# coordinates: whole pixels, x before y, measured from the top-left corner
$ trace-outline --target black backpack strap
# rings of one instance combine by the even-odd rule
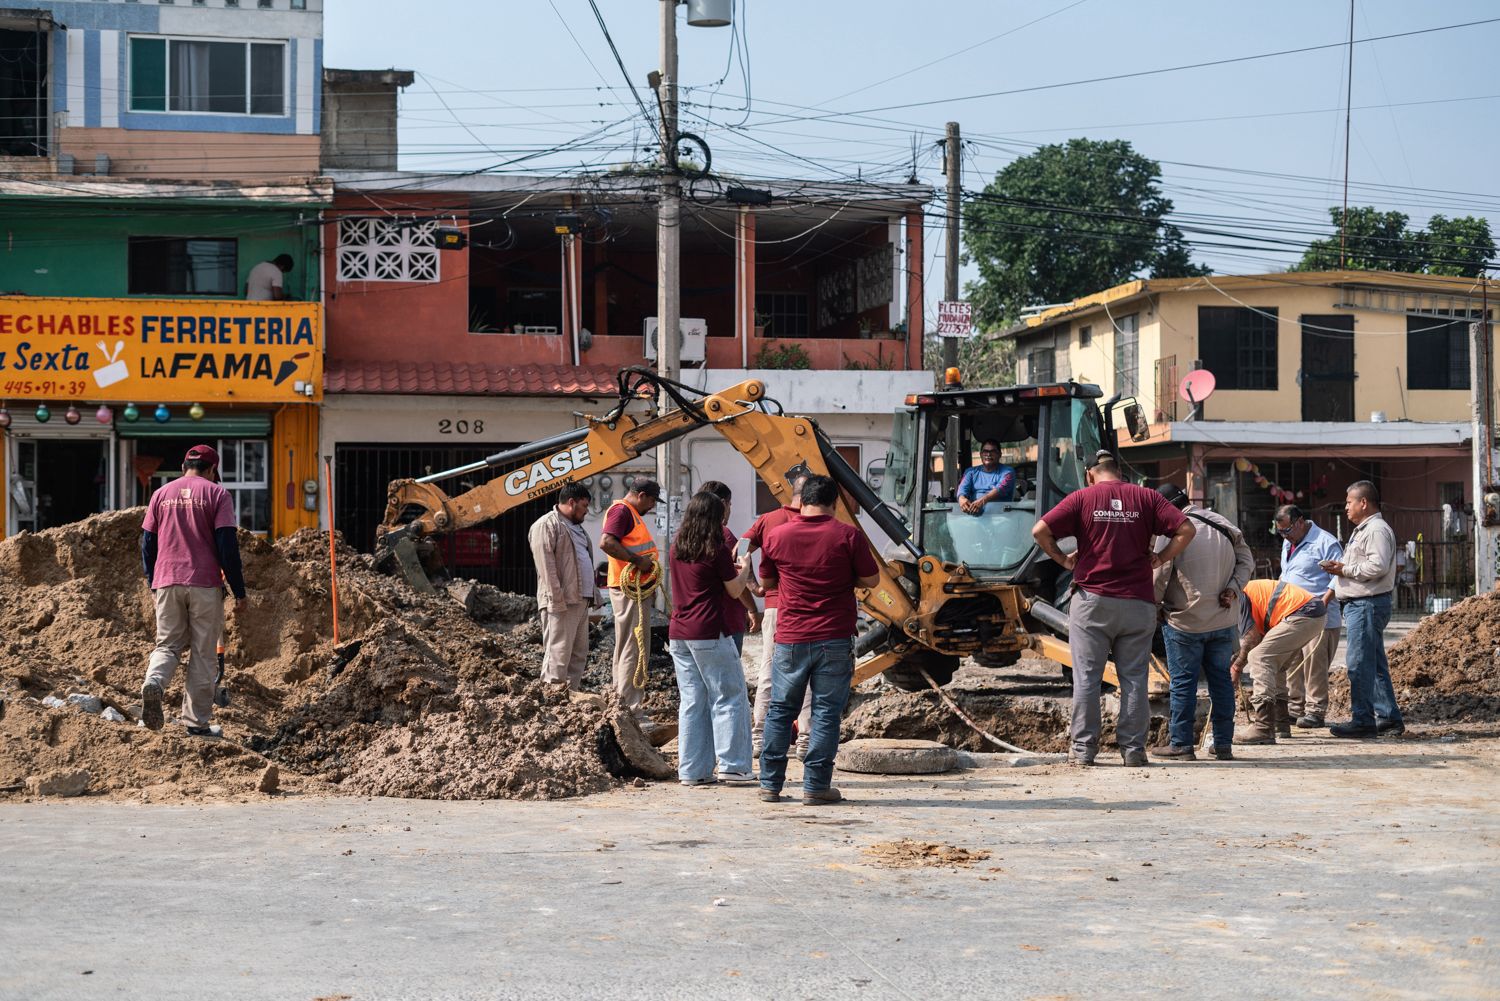
[[[1236,544],[1233,536],[1227,528],[1197,512],[1186,512],[1186,516],[1210,527],[1223,536],[1232,545]]]

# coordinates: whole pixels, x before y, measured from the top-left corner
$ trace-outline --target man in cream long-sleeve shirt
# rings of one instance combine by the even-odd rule
[[[1355,527],[1346,545],[1343,561],[1327,560],[1320,565],[1334,576],[1333,588],[1342,608],[1347,638],[1346,660],[1351,694],[1352,721],[1329,727],[1334,737],[1356,738],[1403,734],[1405,725],[1396,702],[1382,635],[1391,615],[1392,595],[1396,573],[1394,532],[1379,511],[1379,492],[1370,481],[1359,481],[1347,487],[1345,513]]]
[[[1199,677],[1206,676],[1210,698],[1214,756],[1222,761],[1232,759],[1235,703],[1229,668],[1239,639],[1239,599],[1254,570],[1254,558],[1239,529],[1220,515],[1194,506],[1182,489],[1169,482],[1157,489],[1159,493],[1201,527],[1182,553],[1154,571],[1157,601],[1165,617],[1163,632],[1171,680],[1169,743],[1151,750],[1154,757],[1194,760],[1194,725]],[[1157,550],[1165,548],[1165,539],[1158,541]]]

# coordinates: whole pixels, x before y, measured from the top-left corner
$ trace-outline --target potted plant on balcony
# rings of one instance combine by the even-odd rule
[[[766,331],[772,321],[771,314],[759,311],[754,312],[754,336],[757,338],[764,338],[767,336]]]

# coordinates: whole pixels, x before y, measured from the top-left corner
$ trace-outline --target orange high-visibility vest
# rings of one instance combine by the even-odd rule
[[[1268,633],[1288,616],[1317,597],[1299,586],[1281,581],[1262,579],[1250,581],[1245,587],[1244,594],[1250,605],[1251,615],[1255,628],[1263,634]]]
[[[610,510],[622,505],[629,511],[633,524],[629,533],[620,540],[626,551],[636,555],[643,554],[655,556],[657,552],[656,544],[639,513],[623,499],[614,502],[606,512],[606,521]],[[627,563],[611,555],[608,559],[607,588],[619,588],[620,573]]]

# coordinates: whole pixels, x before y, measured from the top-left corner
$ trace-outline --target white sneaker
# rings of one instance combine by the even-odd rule
[[[696,787],[711,786],[717,784],[717,779],[711,775],[700,779],[684,779],[680,780],[680,784],[685,787]]]
[[[717,779],[722,783],[734,786],[740,786],[758,784],[757,776],[749,772],[720,772]]]

